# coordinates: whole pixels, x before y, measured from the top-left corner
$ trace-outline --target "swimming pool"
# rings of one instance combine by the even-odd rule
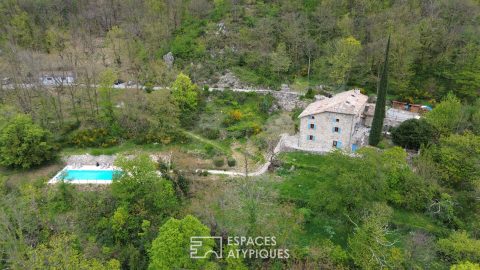
[[[56,174],[53,178],[49,180],[48,184],[55,184],[59,182],[65,181],[71,184],[111,184],[113,179],[116,175],[121,173],[121,169],[115,166],[111,166],[106,168],[102,168],[94,165],[85,165],[77,167],[68,165]]]
[[[64,173],[63,179],[68,181],[75,180],[95,180],[110,181],[112,180],[115,173],[118,173],[118,171],[112,170],[80,170],[68,169],[70,170],[65,170]]]

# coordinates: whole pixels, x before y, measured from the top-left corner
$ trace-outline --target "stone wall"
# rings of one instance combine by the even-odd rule
[[[345,114],[326,112],[314,115],[313,114],[314,119],[310,119],[310,116],[305,116],[300,119],[299,147],[309,149],[320,149],[324,151],[328,151],[334,148],[333,141],[337,141],[340,145],[336,147],[349,151],[351,150],[351,139],[352,129],[354,125],[354,116]],[[313,136],[313,140],[308,139],[310,135]],[[338,132],[333,130],[338,127]],[[309,125],[314,125],[313,129]]]
[[[287,111],[291,111],[296,108],[300,108],[302,109],[306,108],[309,103],[307,100],[302,100],[300,99],[301,95],[297,93],[293,92],[273,91],[271,91],[272,96],[277,100],[278,106],[282,109]]]

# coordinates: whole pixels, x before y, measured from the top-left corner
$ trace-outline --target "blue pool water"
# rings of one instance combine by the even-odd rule
[[[67,170],[66,173],[64,180],[100,180],[111,181],[113,178],[114,173],[118,173],[118,171],[110,170]]]

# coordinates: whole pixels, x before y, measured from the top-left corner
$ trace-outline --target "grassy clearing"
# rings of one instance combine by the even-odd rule
[[[46,181],[51,178],[60,170],[64,167],[63,163],[59,161],[55,161],[45,165],[28,169],[29,170],[16,169],[12,169],[0,168],[0,179],[2,178],[6,181],[7,185],[11,185],[16,186],[25,183],[35,181],[41,179]]]
[[[185,134],[187,137],[192,139],[203,144],[208,145],[214,148],[224,154],[227,155],[231,154],[231,149],[225,145],[222,145],[222,144],[212,140],[207,139],[199,135],[193,133],[186,130],[182,130],[183,134]]]
[[[421,213],[410,212],[400,209],[395,209],[394,214],[392,218],[392,223],[398,226],[400,230],[404,231],[413,230],[420,230],[428,232],[434,234],[439,235],[448,234],[448,232],[445,228],[440,226],[427,216],[420,214]]]

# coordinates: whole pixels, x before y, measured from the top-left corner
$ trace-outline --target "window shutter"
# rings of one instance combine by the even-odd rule
[[[335,127],[332,127],[332,133],[336,132],[335,131]]]
[[[341,131],[341,128],[338,128],[338,132],[340,135]]]
[[[341,140],[340,142],[339,140],[337,143],[337,148],[341,148],[342,144]]]

